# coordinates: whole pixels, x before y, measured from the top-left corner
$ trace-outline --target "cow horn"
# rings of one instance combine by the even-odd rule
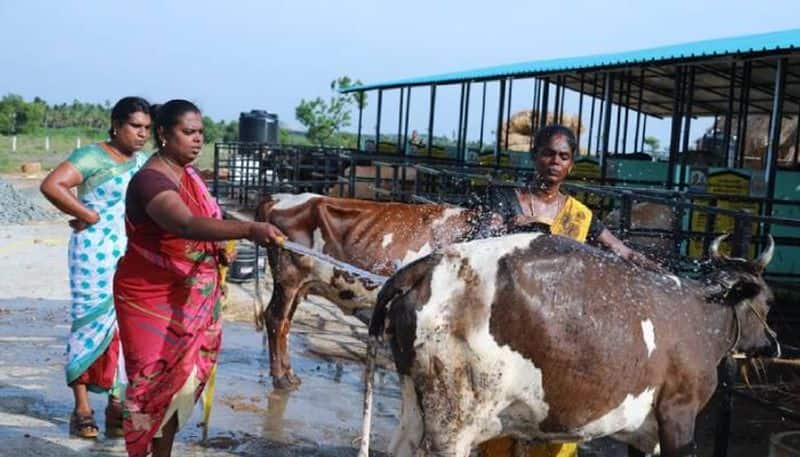
[[[722,260],[726,259],[728,257],[719,252],[721,242],[725,240],[728,236],[730,235],[726,233],[719,236],[713,240],[710,246],[709,251],[713,259]]]
[[[772,259],[774,253],[775,245],[773,237],[770,235],[768,235],[768,244],[767,248],[763,251],[755,261],[755,265],[762,271],[765,269]]]

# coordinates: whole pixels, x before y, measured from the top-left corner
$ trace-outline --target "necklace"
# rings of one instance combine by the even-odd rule
[[[554,214],[557,214],[561,207],[563,203],[561,194],[557,192],[552,197],[546,198],[540,198],[539,200],[547,206],[554,205],[555,209]],[[528,202],[530,214],[532,216],[536,216],[537,212],[535,209],[536,195],[533,191],[529,195]],[[550,208],[545,208],[541,217],[549,218],[547,209]]]
[[[181,185],[181,177],[177,174],[173,168],[173,164],[174,162],[170,159],[165,158],[160,152],[156,153],[157,157],[161,160],[169,171],[170,175],[175,180],[178,187],[182,186]]]

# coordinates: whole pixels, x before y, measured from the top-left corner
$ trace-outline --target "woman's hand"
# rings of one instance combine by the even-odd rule
[[[280,245],[286,240],[286,236],[275,226],[266,222],[254,222],[251,227],[250,232],[250,240],[261,245],[266,245],[272,243]]]
[[[661,266],[641,253],[630,248],[612,234],[608,229],[604,228],[598,237],[598,239],[601,243],[619,256],[629,261],[642,268],[658,272],[666,272]]]
[[[70,219],[68,223],[75,233],[79,232],[98,222],[99,220],[99,214],[93,211],[92,211],[88,220],[76,219]]]
[[[659,272],[665,272],[663,267],[640,252],[629,249],[629,252],[625,258],[636,265],[649,270]]]

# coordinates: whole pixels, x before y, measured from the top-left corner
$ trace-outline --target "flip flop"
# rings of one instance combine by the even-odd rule
[[[99,434],[99,428],[93,417],[94,411],[88,415],[81,415],[74,412],[73,413],[70,418],[70,435],[86,439],[96,439]]]

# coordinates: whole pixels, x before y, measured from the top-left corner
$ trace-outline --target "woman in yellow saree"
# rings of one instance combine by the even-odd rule
[[[528,188],[502,187],[492,187],[482,203],[487,210],[482,224],[484,233],[488,235],[536,230],[544,230],[556,235],[566,236],[580,242],[587,242],[607,248],[624,258],[648,268],[657,268],[654,262],[628,247],[617,238],[595,217],[590,209],[576,199],[561,192],[560,187],[571,171],[574,164],[574,155],[578,146],[573,131],[561,125],[550,125],[539,130],[534,138],[533,157],[537,173],[537,179]],[[500,437],[486,442],[481,447],[481,456],[488,457],[573,457],[579,455],[576,443],[546,443],[534,445],[526,445],[510,437]]]

